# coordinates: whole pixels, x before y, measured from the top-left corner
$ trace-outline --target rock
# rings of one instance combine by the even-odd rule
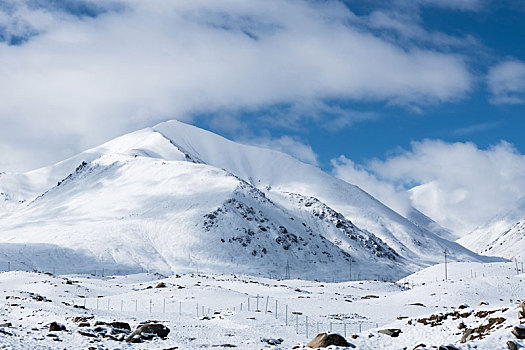
[[[439,348],[439,350],[458,350],[460,349],[455,346],[451,344],[448,345],[441,345]]]
[[[414,306],[418,306],[425,307],[425,305],[419,302],[415,302],[417,303],[412,303],[408,305]]]
[[[525,327],[524,327],[517,326],[513,328],[512,333],[513,334],[519,339],[525,339]]]
[[[463,305],[459,305],[458,308],[459,309],[465,309],[469,307],[467,304],[461,304]]]
[[[484,301],[481,301],[479,304],[479,306],[488,305],[488,303]]]
[[[90,323],[88,322],[82,322],[78,324],[78,327],[90,327]]]
[[[523,311],[519,311],[518,314],[518,319],[525,319],[525,312]]]
[[[472,339],[474,333],[474,329],[466,329],[460,341],[462,343],[464,343]]]
[[[130,327],[129,323],[123,322],[112,322],[107,324],[114,328],[126,330],[131,331],[131,327]]]
[[[151,339],[156,336],[162,338],[166,338],[170,332],[169,328],[159,323],[147,323],[138,326],[136,330],[127,337],[126,340],[133,343],[136,342],[140,342],[143,340],[147,340]]]
[[[66,329],[67,328],[63,325],[56,322],[53,322],[49,324],[49,332],[60,331],[65,331]]]
[[[331,346],[341,346],[348,347],[349,345],[345,338],[338,334],[334,334],[320,333],[310,342],[305,346],[312,348],[325,348]]]
[[[522,309],[522,311],[525,315],[525,300],[520,302],[520,306]]]
[[[516,350],[518,349],[516,343],[510,340],[507,343],[507,345],[509,349],[510,350]]]
[[[379,296],[375,295],[367,295],[362,297],[360,298],[362,299],[370,299],[379,298]]]
[[[77,316],[73,318],[73,322],[76,323],[88,322],[90,320],[94,318],[94,316]]]
[[[12,323],[10,322],[6,322],[8,323],[4,323],[0,324],[0,327],[12,327]]]
[[[76,332],[84,336],[89,337],[96,338],[97,336],[98,335],[90,332],[87,332],[79,330]]]
[[[277,339],[271,338],[263,338],[262,337],[261,342],[264,342],[270,345],[277,345],[281,344],[284,340],[281,338]]]
[[[461,330],[461,329],[465,329],[466,327],[465,323],[463,322],[461,322],[459,323],[457,328]]]
[[[155,287],[156,288],[166,288],[166,284],[163,282],[158,283]]]
[[[427,347],[426,344],[420,343],[422,344],[419,344],[412,349],[415,350],[416,350],[420,348],[425,348]]]
[[[400,333],[402,333],[403,332],[399,329],[382,329],[384,330],[379,330],[378,333],[379,333],[391,336],[392,337],[398,337]]]

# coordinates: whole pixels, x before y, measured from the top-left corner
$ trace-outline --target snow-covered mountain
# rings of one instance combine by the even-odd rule
[[[497,215],[487,223],[477,228],[465,236],[460,238],[457,242],[481,254],[496,256],[502,256],[511,259],[515,257],[525,257],[525,198],[521,198],[512,209]]]
[[[21,174],[0,174],[0,192],[3,198],[0,219],[0,258],[26,267],[39,268],[58,265],[71,271],[91,271],[96,264],[131,270],[144,268],[165,272],[203,270],[284,276],[287,264],[294,276],[322,279],[348,279],[351,259],[354,273],[366,278],[386,276],[399,277],[422,266],[441,261],[445,248],[453,260],[486,260],[455,243],[445,240],[394,212],[360,189],[280,152],[235,143],[206,131],[174,120],[123,136],[52,166]],[[63,259],[56,257],[59,250]]]

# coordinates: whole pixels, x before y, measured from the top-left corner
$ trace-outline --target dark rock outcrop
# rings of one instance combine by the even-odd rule
[[[345,338],[338,334],[334,334],[320,333],[310,342],[305,346],[312,348],[325,348],[331,346],[341,346],[348,347],[349,345]]]

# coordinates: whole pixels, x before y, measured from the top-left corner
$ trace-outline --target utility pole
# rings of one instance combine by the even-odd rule
[[[445,262],[445,281],[449,280],[448,279],[447,263],[447,250],[446,248],[444,252]]]
[[[352,258],[350,255],[350,262],[349,271],[350,277],[350,281],[352,281]]]
[[[290,279],[290,267],[288,259],[287,261],[285,273],[285,279]]]

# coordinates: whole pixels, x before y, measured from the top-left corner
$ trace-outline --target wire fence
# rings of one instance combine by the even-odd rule
[[[346,337],[351,334],[355,334],[378,327],[378,323],[364,320],[350,320],[338,319],[341,315],[337,317],[326,316],[312,317],[289,306],[286,302],[282,302],[278,299],[268,296],[257,295],[246,297],[245,301],[229,307],[214,307],[200,303],[196,300],[189,301],[185,300],[178,300],[173,297],[154,297],[147,299],[142,298],[128,299],[123,299],[116,297],[77,298],[72,301],[72,306],[88,310],[114,312],[143,316],[148,314],[159,316],[166,314],[180,318],[185,317],[205,319],[220,315],[229,315],[242,314],[248,317],[258,315],[265,315],[258,320],[262,324],[275,327],[285,327],[299,335],[304,335],[305,339],[323,332],[338,333]]]

